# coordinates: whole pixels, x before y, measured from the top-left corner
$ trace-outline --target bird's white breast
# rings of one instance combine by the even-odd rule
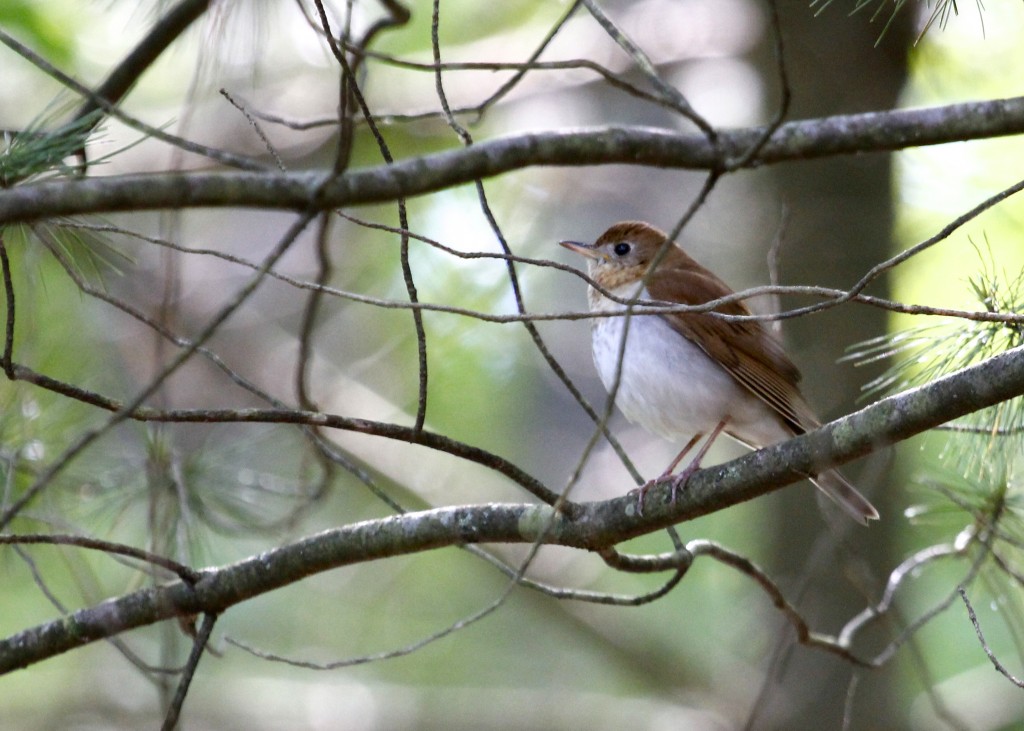
[[[777,416],[694,343],[678,333],[660,316],[635,314],[629,318],[628,342],[624,351],[616,404],[628,419],[661,436],[675,440],[710,431],[722,420],[730,421],[727,430],[752,446],[761,446],[779,441],[787,436]],[[603,385],[610,391],[615,380],[625,323],[625,317],[607,317],[594,320],[592,354]],[[607,311],[622,310],[620,306],[602,297],[596,308]]]

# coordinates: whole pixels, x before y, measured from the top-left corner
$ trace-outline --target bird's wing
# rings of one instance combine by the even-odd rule
[[[786,355],[780,343],[757,320],[731,321],[701,313],[675,313],[663,316],[673,329],[696,344],[740,383],[776,411],[796,435],[816,426],[818,422],[803,398],[797,385],[800,379],[799,371]],[[733,293],[729,287],[711,272],[690,260],[683,266],[661,266],[648,278],[647,289],[650,297],[655,300],[691,305],[698,305]],[[749,309],[741,302],[735,301],[716,308],[717,312],[733,315],[751,315]]]

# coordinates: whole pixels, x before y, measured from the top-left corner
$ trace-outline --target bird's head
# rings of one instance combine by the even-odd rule
[[[559,241],[563,247],[587,257],[589,273],[592,279],[606,289],[610,290],[643,279],[651,263],[666,243],[666,235],[656,228],[643,222],[628,221],[614,224],[592,244],[570,241]],[[672,246],[669,253],[677,247]]]

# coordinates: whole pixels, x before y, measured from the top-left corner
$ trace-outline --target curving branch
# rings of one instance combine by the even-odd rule
[[[0,642],[0,673],[8,672],[121,632],[178,616],[221,613],[233,605],[323,571],[362,562],[445,547],[482,543],[549,543],[606,553],[610,545],[748,500],[791,483],[824,467],[838,465],[966,414],[1024,394],[1024,347],[1020,347],[921,387],[890,397],[802,436],[694,474],[673,505],[667,483],[649,492],[642,517],[636,513],[636,500],[628,496],[601,502],[576,504],[572,515],[538,504],[496,504],[447,507],[371,520],[329,530],[223,567],[204,570],[194,585],[181,581],[136,591],[19,633]],[[316,424],[346,429],[346,419],[319,414]],[[258,420],[272,421],[271,414],[262,411]]]
[[[520,134],[483,141],[468,147],[397,161],[392,164],[350,171],[326,184],[330,171],[292,173],[268,172],[217,172],[138,174],[89,179],[42,182],[0,191],[0,225],[78,214],[194,207],[247,207],[308,211],[312,199],[320,210],[360,204],[377,203],[428,193],[533,166],[585,166],[611,164],[631,164],[694,170],[721,170],[728,160],[739,158],[750,168],[781,162],[867,152],[887,152],[911,147],[1024,133],[1024,96],[1009,99],[952,105],[918,110],[875,112],[793,122],[780,126],[752,158],[743,157],[762,140],[764,128],[749,128],[721,132],[713,144],[705,136],[645,127],[605,127]]]

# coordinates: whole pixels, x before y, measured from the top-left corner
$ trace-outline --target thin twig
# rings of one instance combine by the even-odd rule
[[[991,649],[985,639],[981,627],[974,610],[966,594],[965,588],[961,585],[956,588],[967,609],[969,618],[975,630],[980,643],[983,649],[996,670],[1019,688],[1024,688],[1024,681],[1011,674],[1002,664]]]
[[[129,648],[125,641],[118,637],[111,636],[104,639],[146,678],[155,684],[159,682],[151,676],[158,676],[173,675],[180,672],[180,668],[172,668],[156,666],[144,661],[140,656]],[[13,550],[26,565],[36,585],[50,604],[63,616],[68,616],[70,612],[63,602],[55,595],[46,582],[35,561],[28,552],[18,545],[14,545]]]
[[[925,240],[874,266],[849,289],[846,295],[835,300],[834,304],[850,301],[880,276],[927,249],[948,238],[958,229],[988,210],[1019,192],[1024,191],[1024,179],[987,198],[947,224],[937,233]],[[797,317],[824,309],[823,305],[812,305],[801,308],[797,308],[786,313],[786,317]]]
[[[202,574],[192,568],[164,556],[128,545],[84,536],[55,534],[1,534],[0,544],[9,545],[68,545],[133,558],[165,569],[174,574],[187,583],[194,584],[201,578]]]
[[[793,628],[796,633],[797,641],[801,644],[836,655],[858,666],[865,667],[873,667],[871,662],[853,653],[841,639],[813,632],[801,614],[786,598],[775,582],[759,567],[746,557],[731,551],[711,541],[701,540],[688,542],[687,547],[695,556],[706,555],[734,568],[753,579],[769,597]]]
[[[788,113],[792,98],[792,94],[785,59],[785,51],[781,20],[778,13],[777,0],[768,0],[769,14],[771,25],[773,45],[773,53],[776,63],[776,71],[780,86],[780,100],[775,114],[772,119],[764,128],[759,138],[754,141],[745,152],[726,162],[726,170],[736,170],[744,168],[757,156],[773,135],[783,123]]]
[[[527,73],[539,67],[537,60],[580,7],[582,0],[574,0],[557,21],[551,26],[543,39],[524,62],[516,65],[518,67],[512,77],[475,108],[477,122],[481,121],[485,112],[507,95],[525,78]],[[442,71],[440,60],[439,46],[435,43],[434,65],[438,67],[436,71],[436,77],[439,85]],[[443,113],[447,119],[454,121],[454,115],[445,98],[443,104]],[[439,12],[435,6],[435,18]]]
[[[314,0],[320,17],[320,21],[329,43],[332,52],[341,66],[353,97],[356,101],[377,145],[381,155],[387,165],[394,165],[394,159],[387,144],[361,91],[346,57],[331,32],[329,20],[321,0]],[[415,433],[422,430],[426,420],[428,389],[428,366],[426,334],[421,310],[412,309],[418,354],[418,401],[414,429]],[[418,303],[418,295],[409,260],[409,237],[402,235],[400,247],[400,260],[405,286],[411,303]],[[400,227],[404,230],[409,229],[406,201],[405,196],[398,196],[397,201]]]
[[[0,229],[0,268],[2,268],[2,278],[6,305],[4,346],[3,353],[0,363],[9,380],[13,380],[13,367],[12,363],[13,355],[16,315],[15,296],[9,258],[4,237],[4,232]]]
[[[162,727],[162,731],[172,731],[177,725],[182,707],[199,662],[206,649],[215,623],[218,615],[211,613],[203,614],[203,620],[193,642],[192,648],[172,701],[169,706]]]
[[[560,496],[514,463],[486,450],[425,429],[417,433],[412,427],[397,424],[289,409],[163,410],[147,408],[133,402],[127,404],[58,380],[16,364],[15,371],[17,379],[29,382],[41,387],[76,399],[134,420],[189,423],[275,423],[334,428],[377,436],[422,445],[489,468],[505,476],[544,502],[553,505]],[[27,501],[24,497],[7,511],[13,516]],[[571,514],[576,508],[571,504],[565,504],[563,510]]]
[[[77,439],[43,471],[39,474],[30,486],[26,488],[20,497],[0,515],[0,529],[6,527],[22,508],[33,500],[71,460],[118,424],[130,418],[133,412],[161,387],[164,382],[195,353],[196,349],[206,342],[235,311],[242,305],[264,280],[266,273],[284,254],[316,213],[311,211],[299,216],[264,261],[260,269],[209,322],[188,348],[184,349],[144,388],[132,399],[110,417],[103,425],[87,430]]]
[[[816,297],[825,300],[822,310],[850,302],[885,310],[918,316],[950,317],[977,322],[1024,323],[1024,313],[976,311],[908,304],[863,294],[851,295],[849,290],[807,285],[769,285],[748,288],[699,305],[680,305],[640,299],[635,301],[610,293],[591,280],[586,273],[574,267],[551,260],[531,258],[512,254],[484,252],[460,252],[427,237],[409,232],[409,236],[460,258],[471,259],[491,258],[559,270],[578,278],[619,304],[635,304],[639,309],[633,315],[657,315],[677,313],[703,313],[727,321],[773,321],[801,316],[797,309],[738,316],[721,313],[716,309],[731,303],[758,298],[772,298],[780,295]],[[443,304],[384,299],[327,286],[322,286],[274,271],[267,275],[297,288],[309,290],[320,289],[329,294],[352,301],[388,309],[413,309],[450,314],[498,324],[619,317],[625,313],[596,313],[587,311],[543,312],[521,312],[506,314],[495,314]],[[189,254],[214,257],[255,270],[259,264],[231,254],[211,249],[186,247],[161,238],[142,235],[111,226],[68,222],[59,222],[61,227],[118,233]],[[343,217],[371,228],[397,232],[395,227],[362,221],[347,215]],[[966,427],[949,426],[951,430],[970,430]]]
[[[249,171],[266,171],[266,166],[249,158],[200,144],[165,132],[161,129],[146,124],[124,112],[117,106],[106,100],[58,69],[32,50],[0,29],[0,43],[2,43],[44,72],[109,115],[149,137],[158,139],[180,149],[215,160],[227,166]]]
[[[285,172],[286,168],[277,150],[264,131],[256,118],[242,103],[238,101],[225,89],[221,88],[219,93],[233,106],[243,114],[257,135],[264,144],[265,150],[270,154],[279,170]]]
[[[535,347],[544,359],[547,365],[569,392],[572,397],[597,426],[598,432],[604,436],[627,470],[639,485],[644,481],[623,448],[607,427],[608,416],[599,416],[551,352],[532,320],[527,318],[528,312],[524,302],[513,255],[489,204],[482,179],[474,182],[481,209],[501,249],[501,257],[506,261],[506,272],[512,290],[517,312],[524,317],[522,321]],[[467,147],[473,145],[473,138],[467,129],[459,124],[452,113],[444,88],[440,67],[439,25],[440,19],[439,1],[435,0],[433,6],[431,37],[435,63],[438,68],[435,78],[435,88],[448,124]],[[578,469],[570,479],[567,487],[561,494],[566,497],[578,478]],[[563,21],[568,18],[568,14],[563,17]]]
[[[680,114],[697,126],[710,142],[714,145],[717,138],[717,132],[701,115],[696,112],[682,94],[674,87],[664,81],[649,58],[604,12],[594,0],[582,0],[589,13],[605,31],[630,57],[667,103]]]

